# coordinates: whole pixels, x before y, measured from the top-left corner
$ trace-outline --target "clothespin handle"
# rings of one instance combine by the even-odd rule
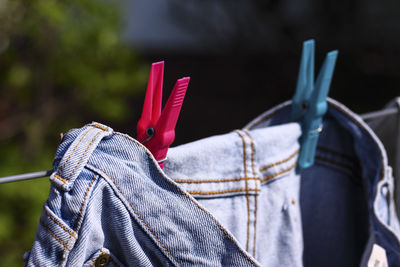
[[[157,161],[165,160],[169,146],[172,144],[175,138],[175,129],[176,125],[180,112],[187,89],[191,77],[186,77],[181,79],[177,80],[173,90],[168,100],[154,129],[154,137],[144,144],[152,153]],[[160,167],[162,168],[165,162],[160,162]]]
[[[168,149],[174,140],[175,136],[175,128],[179,115],[186,92],[190,78],[188,76],[177,81],[164,109],[161,111],[164,64],[163,60],[162,62],[153,63],[151,69],[143,108],[142,115],[137,125],[137,139],[149,149],[162,168],[164,163],[161,161],[165,160]]]
[[[301,149],[298,164],[300,168],[306,168],[312,166],[314,163],[319,135],[322,130],[323,117],[327,110],[327,97],[333,75],[336,59],[337,59],[338,51],[333,51],[328,53],[318,76],[316,84],[309,101],[309,109],[306,113],[303,121],[304,125],[304,131],[301,140]]]
[[[308,106],[307,100],[309,99],[311,94],[314,90],[314,65],[315,45],[315,41],[312,39],[304,42],[303,45],[301,60],[300,65],[295,93],[292,99],[292,120],[298,120],[304,115],[306,110]]]
[[[142,111],[142,115],[137,124],[137,141],[144,142],[148,137],[147,130],[151,125],[155,126],[161,114],[161,113],[163,82],[164,65],[164,61],[160,61],[152,64],[151,67],[148,83],[146,91],[145,99]]]
[[[338,51],[333,51],[327,54],[322,67],[315,84],[314,83],[314,62],[315,44],[314,40],[304,41],[298,80],[297,85],[296,92],[292,100],[292,118],[301,122],[302,130],[302,135],[300,139],[301,148],[298,160],[298,168],[306,168],[312,166],[314,163],[315,156],[319,135],[322,130],[322,119],[327,110],[327,97],[329,90],[338,53]]]

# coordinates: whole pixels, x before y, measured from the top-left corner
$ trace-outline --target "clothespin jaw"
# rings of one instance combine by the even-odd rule
[[[292,99],[292,119],[297,120],[303,116],[305,112],[305,100],[309,98],[314,89],[314,64],[315,44],[315,40],[308,40],[303,43],[303,47],[299,72],[297,82],[295,94]]]
[[[142,113],[142,116],[137,125],[137,139],[141,142],[148,148],[159,163],[160,167],[163,168],[164,162],[162,162],[166,157],[169,146],[173,143],[175,136],[175,128],[183,102],[187,89],[189,83],[190,77],[187,77],[177,80],[172,92],[164,108],[161,113],[162,91],[162,83],[164,66],[164,62],[158,62],[152,64],[148,86],[146,93],[145,102]]]
[[[330,86],[338,53],[338,51],[329,52],[326,57],[316,82],[314,86],[314,49],[315,45],[314,40],[310,40],[303,43],[303,50],[296,92],[292,100],[293,104],[292,109],[292,119],[300,121],[302,128],[302,135],[300,139],[301,148],[298,160],[298,168],[306,168],[313,165],[318,141],[319,134],[322,130],[322,119],[327,110],[327,101],[326,101]]]
[[[141,117],[137,125],[137,141],[143,142],[149,137],[147,133],[148,129],[151,125],[155,126],[159,118],[161,113],[162,97],[163,81],[164,65],[164,61],[160,61],[152,64],[149,77],[143,108]]]

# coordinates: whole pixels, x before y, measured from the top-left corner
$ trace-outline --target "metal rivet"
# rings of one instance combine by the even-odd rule
[[[110,255],[106,254],[104,254],[100,255],[96,260],[95,265],[97,267],[103,267],[107,265],[110,259]]]

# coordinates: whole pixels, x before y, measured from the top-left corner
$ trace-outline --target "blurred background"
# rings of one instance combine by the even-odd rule
[[[340,101],[359,114],[382,108],[390,100],[400,94],[400,2],[393,0],[372,1],[338,0],[319,1],[315,0],[235,0],[151,0],[113,1],[103,0],[0,0],[0,176],[50,169],[53,157],[62,133],[93,121],[104,123],[115,130],[135,136],[136,124],[140,115],[151,62],[165,60],[164,99],[168,97],[176,79],[186,76],[192,77],[176,130],[176,145],[239,128],[264,111],[292,97],[296,83],[302,42],[311,38],[316,39],[316,71],[320,67],[326,53],[337,48],[340,52],[329,96]],[[43,179],[0,185],[0,248],[1,266],[21,266],[23,253],[31,248],[43,203],[48,198],[49,179]]]

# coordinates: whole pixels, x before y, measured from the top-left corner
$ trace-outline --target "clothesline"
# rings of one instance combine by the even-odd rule
[[[47,171],[42,171],[23,174],[18,175],[8,176],[0,178],[0,184],[8,183],[27,180],[39,178],[42,178],[50,176],[53,171],[54,170],[45,170]],[[392,109],[388,109],[366,113],[361,115],[361,118],[365,120],[369,120],[375,118],[388,115],[395,114],[398,112],[398,108],[390,108]]]

